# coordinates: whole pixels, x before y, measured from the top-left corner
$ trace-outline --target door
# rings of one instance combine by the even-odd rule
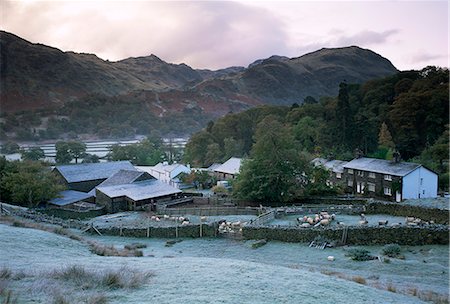
[[[362,182],[357,182],[357,193],[362,193],[364,190],[364,183]]]
[[[400,191],[397,190],[396,193],[396,202],[401,202],[401,195]]]

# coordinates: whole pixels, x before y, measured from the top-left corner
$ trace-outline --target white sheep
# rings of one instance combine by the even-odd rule
[[[190,224],[189,221],[183,221],[181,224],[182,226],[186,226]]]
[[[335,257],[333,256],[328,256],[327,259],[329,261],[334,261],[335,259]]]
[[[320,224],[326,226],[324,225],[329,225],[330,223],[329,219],[324,219],[320,221]]]

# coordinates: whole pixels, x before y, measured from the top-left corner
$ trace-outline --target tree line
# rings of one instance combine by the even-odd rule
[[[308,171],[308,160],[318,156],[333,159],[349,160],[354,158],[356,152],[371,157],[390,159],[394,151],[398,151],[404,160],[422,163],[439,174],[440,189],[448,189],[448,163],[449,79],[448,69],[434,67],[427,67],[419,71],[406,71],[386,78],[374,80],[359,85],[341,82],[338,97],[326,97],[316,100],[311,97],[306,98],[301,105],[295,104],[290,107],[268,106],[257,107],[237,114],[230,114],[214,122],[210,122],[205,129],[193,135],[186,146],[184,160],[194,166],[208,166],[216,162],[222,162],[231,157],[249,157],[242,168],[241,177],[242,182],[237,181],[237,188],[245,189],[246,184],[265,184],[277,189],[278,195],[292,196],[294,190],[302,189],[302,174]],[[253,193],[251,197],[267,197],[270,193],[262,194],[263,189],[246,189],[243,193]],[[279,182],[292,185],[284,189]],[[254,166],[264,167],[259,172]]]

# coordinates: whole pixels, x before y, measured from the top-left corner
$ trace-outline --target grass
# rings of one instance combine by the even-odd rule
[[[134,289],[138,288],[145,284],[153,274],[148,272],[142,272],[124,267],[117,270],[98,271],[92,270],[88,270],[82,266],[78,265],[72,265],[61,269],[53,271],[49,274],[50,278],[60,281],[71,283],[74,286],[83,290],[94,289],[101,289],[105,290],[114,289],[125,289],[129,288]]]

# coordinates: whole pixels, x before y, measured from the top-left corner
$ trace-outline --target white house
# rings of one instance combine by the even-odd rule
[[[137,169],[149,173],[157,179],[166,183],[174,187],[179,188],[181,183],[179,177],[181,173],[189,174],[191,171],[190,167],[180,164],[175,163],[170,165],[166,162],[156,164],[155,166],[136,166]]]
[[[356,194],[362,194],[400,202],[405,199],[432,198],[437,197],[438,183],[438,174],[419,164],[407,162],[385,160],[361,157],[355,159],[343,165],[347,190]]]

